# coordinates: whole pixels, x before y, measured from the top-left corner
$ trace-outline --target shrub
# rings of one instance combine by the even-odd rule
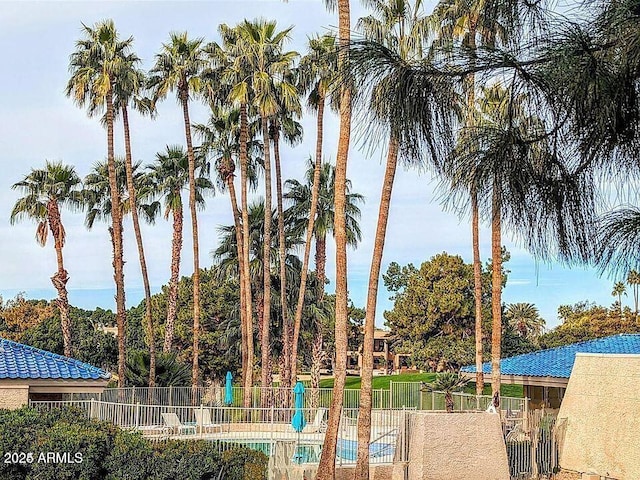
[[[108,423],[87,419],[80,410],[66,408],[42,412],[27,407],[14,411],[0,410],[0,452],[32,452],[32,460],[22,463],[0,463],[0,479],[5,480],[92,480],[96,479],[123,480],[266,480],[267,457],[260,452],[242,448],[235,448],[220,456],[217,445],[212,442],[202,440],[151,442],[139,434],[125,431]],[[46,455],[49,451],[59,454],[55,461],[47,461]],[[82,454],[82,462],[78,461],[76,454]]]

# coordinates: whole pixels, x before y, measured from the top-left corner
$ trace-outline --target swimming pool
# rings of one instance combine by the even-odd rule
[[[358,442],[354,440],[340,439],[339,438],[336,450],[336,455],[344,460],[355,461],[357,457]],[[369,449],[370,458],[377,458],[389,455],[389,456],[393,456],[395,449],[395,445],[387,443],[374,442],[370,444]]]
[[[317,444],[300,443],[296,447],[292,460],[297,463],[318,463],[320,459],[321,445]],[[240,439],[236,440],[228,440],[223,440],[219,442],[237,445],[262,452],[269,457],[274,454],[274,449],[275,441],[253,440]]]

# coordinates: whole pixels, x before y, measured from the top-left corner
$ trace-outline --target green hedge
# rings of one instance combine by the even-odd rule
[[[0,479],[5,480],[93,480],[97,479],[116,480],[266,480],[267,457],[260,452],[242,448],[235,448],[220,454],[216,443],[202,440],[149,442],[138,433],[124,431],[108,423],[86,419],[80,411],[67,408],[42,413],[26,407],[15,411],[0,410]]]

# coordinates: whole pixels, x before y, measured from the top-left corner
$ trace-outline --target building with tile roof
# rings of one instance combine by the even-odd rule
[[[66,394],[77,393],[100,393],[106,386],[110,378],[111,374],[89,364],[70,358],[5,339],[0,338],[0,408],[16,408],[26,404],[31,400],[61,400]]]
[[[501,383],[520,384],[524,386],[524,395],[530,399],[532,408],[545,406],[552,408],[559,408],[570,377],[577,353],[612,354],[640,354],[640,334],[621,334],[572,344],[507,358],[501,360]],[[475,378],[476,365],[469,365],[462,368],[461,372],[471,379]],[[482,364],[485,377],[485,382],[490,383],[491,366],[489,361]]]

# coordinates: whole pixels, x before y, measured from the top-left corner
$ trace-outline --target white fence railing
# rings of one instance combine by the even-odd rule
[[[91,399],[67,401],[31,401],[29,405],[41,411],[68,406],[77,408],[89,418],[110,422],[122,428],[138,431],[151,440],[179,439],[184,440],[201,439],[215,441],[221,451],[240,444],[260,451],[273,457],[276,445],[286,443],[293,444],[302,463],[318,463],[325,435],[328,408],[322,407],[301,409],[306,421],[304,428],[299,432],[292,427],[292,420],[296,408],[252,408],[217,406],[213,407],[206,406],[150,405],[108,402]],[[371,463],[391,463],[395,456],[403,454],[396,447],[407,443],[401,437],[408,412],[404,410],[373,409],[370,444]],[[357,454],[357,427],[358,409],[344,409],[340,422],[336,461],[340,464],[349,464],[355,462]]]
[[[225,391],[223,386],[215,385],[208,387],[199,387],[195,389],[188,387],[133,387],[106,389],[102,394],[66,394],[64,400],[87,400],[93,398],[104,402],[152,405],[185,406],[196,406],[202,404],[206,406],[224,406]],[[393,409],[412,408],[420,410],[445,410],[445,393],[439,392],[423,391],[421,382],[390,382],[390,389],[374,389],[372,403],[374,409]],[[266,388],[255,386],[252,391],[250,408],[265,408],[271,405],[282,406],[294,406],[294,395],[291,389],[276,387]],[[475,410],[485,410],[492,400],[491,396],[485,395],[479,396],[457,392],[453,393],[454,409],[458,411]],[[304,408],[330,407],[333,395],[333,388],[306,388],[304,396]],[[501,397],[501,410],[526,412],[528,400],[524,398]],[[360,389],[345,389],[343,402],[344,408],[357,408],[360,404]],[[233,387],[233,401],[231,406],[239,407],[243,405],[244,387]]]

